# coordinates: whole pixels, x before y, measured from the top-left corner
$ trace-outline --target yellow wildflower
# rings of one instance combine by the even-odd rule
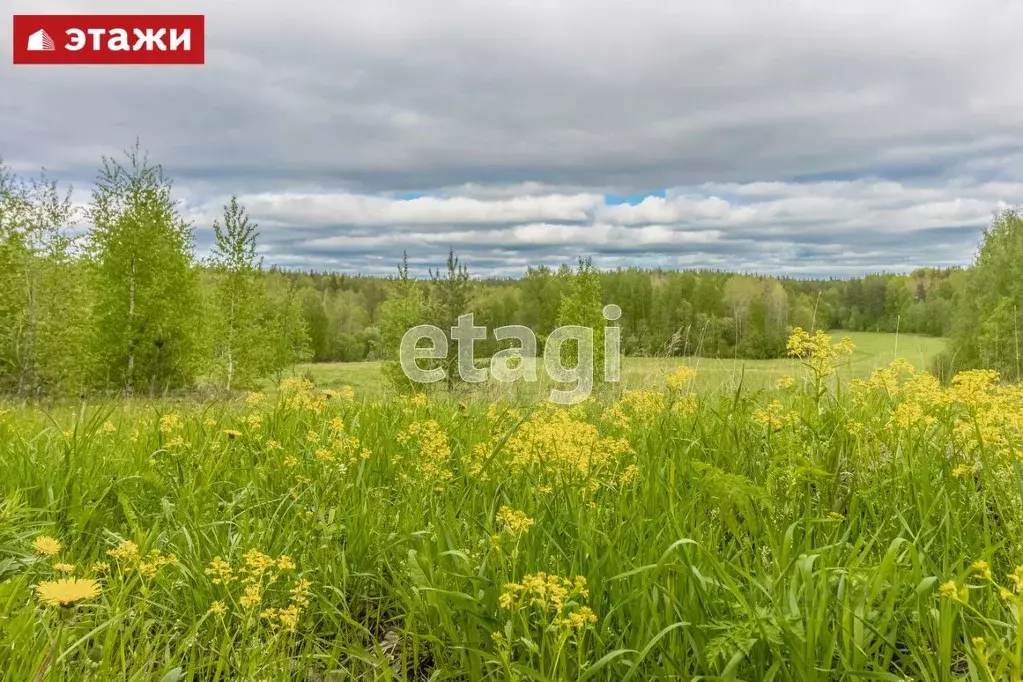
[[[37,597],[44,603],[51,606],[67,606],[96,597],[102,592],[96,581],[90,579],[70,578],[63,578],[55,581],[43,581],[36,588]]]
[[[38,554],[45,556],[53,556],[59,553],[62,548],[60,541],[50,536],[37,536],[32,544],[33,550]]]

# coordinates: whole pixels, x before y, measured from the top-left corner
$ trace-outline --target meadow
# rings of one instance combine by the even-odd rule
[[[309,368],[272,389],[228,401],[138,400],[59,407],[8,403],[0,417],[0,667],[8,680],[781,680],[1002,680],[1023,676],[1021,482],[1017,454],[1023,444],[1023,389],[986,370],[963,372],[945,386],[923,370],[942,341],[852,334],[850,340],[796,332],[788,343],[794,359],[759,363],[664,358],[628,361],[624,391],[605,391],[571,408],[495,394],[493,401],[440,394],[394,395],[381,388],[377,367],[364,363]]]
[[[622,362],[622,380],[620,388],[631,390],[661,386],[665,375],[684,363],[698,370],[694,387],[701,393],[730,393],[740,389],[759,390],[773,389],[778,379],[795,373],[800,367],[799,359],[746,360],[742,359],[655,357],[623,357]],[[836,343],[848,336],[856,349],[836,367],[836,374],[848,380],[867,377],[872,371],[901,358],[921,369],[928,368],[934,358],[946,348],[947,340],[937,337],[889,333],[840,331],[831,333],[832,341]],[[353,387],[361,396],[386,397],[392,394],[382,376],[380,362],[367,361],[348,363],[316,363],[299,365],[297,371],[319,386],[326,388]],[[534,385],[521,385],[513,387],[488,385],[474,391],[469,387],[461,387],[477,397],[497,397],[524,400],[541,398],[549,393],[550,384],[542,381]],[[272,382],[266,382],[266,391],[273,390]],[[477,365],[488,366],[484,360]]]

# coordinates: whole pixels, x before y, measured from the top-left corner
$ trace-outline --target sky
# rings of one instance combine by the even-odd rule
[[[0,156],[16,173],[35,174],[41,168],[75,189],[75,198],[85,203],[103,156],[118,157],[137,138],[172,179],[180,211],[193,223],[200,257],[211,243],[213,221],[234,193],[260,226],[260,249],[267,265],[368,274],[391,274],[406,249],[412,269],[423,275],[453,248],[475,275],[520,276],[528,265],[555,265],[591,255],[599,267],[713,268],[803,277],[836,276],[969,264],[995,211],[1017,206],[1023,193],[1023,51],[1018,49],[1023,3],[1015,0],[702,0],[361,0],[307,1],[0,0],[1,13],[205,13],[205,66],[12,66],[8,44],[0,71]]]

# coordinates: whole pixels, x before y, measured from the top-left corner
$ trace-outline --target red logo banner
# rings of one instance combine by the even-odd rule
[[[14,15],[12,37],[14,64],[177,64],[200,65],[205,63],[205,15]]]

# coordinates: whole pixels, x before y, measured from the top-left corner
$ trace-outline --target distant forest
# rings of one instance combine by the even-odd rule
[[[900,332],[952,337],[954,342],[938,373],[967,366],[993,367],[1014,378],[1021,374],[1017,305],[1023,301],[1023,221],[1015,211],[1002,212],[985,234],[975,266],[949,269],[921,268],[909,274],[878,273],[851,279],[807,280],[705,270],[687,271],[624,269],[599,272],[585,258],[558,268],[530,267],[518,279],[478,277],[451,252],[446,272],[410,272],[403,254],[395,254],[396,270],[392,277],[289,271],[264,266],[257,249],[259,228],[234,198],[212,226],[216,242],[206,259],[195,256],[194,226],[184,221],[171,197],[171,183],[137,146],[119,160],[104,158],[88,209],[80,212],[53,180],[20,178],[0,164],[0,391],[18,394],[64,394],[92,390],[159,391],[209,384],[229,391],[255,385],[262,377],[278,377],[299,362],[386,360],[392,366],[403,331],[416,324],[453,325],[459,314],[473,312],[476,324],[491,329],[509,324],[526,325],[536,333],[541,353],[546,334],[561,324],[605,325],[599,311],[609,302],[621,306],[621,349],[626,355],[699,356],[759,359],[784,357],[791,328]],[[493,336],[475,347],[481,358],[500,349]],[[80,221],[89,225],[84,235],[69,228]]]
[[[647,270],[631,268],[598,272],[602,302],[621,306],[622,348],[626,355],[698,355],[714,357],[770,358],[784,356],[788,330],[794,327],[913,333],[944,337],[952,332],[957,293],[964,288],[966,270],[922,268],[910,274],[873,274],[856,279],[806,280],[704,270],[699,271]],[[311,272],[291,272],[270,268],[264,275],[270,289],[294,288],[309,333],[311,357],[316,362],[355,361],[380,358],[380,311],[398,279]],[[534,329],[540,340],[556,326],[563,297],[579,267],[566,264],[557,269],[544,267],[528,268],[519,279],[474,277],[468,311],[474,313],[475,323],[490,328],[518,323]],[[479,353],[485,354],[489,345],[478,343]]]

